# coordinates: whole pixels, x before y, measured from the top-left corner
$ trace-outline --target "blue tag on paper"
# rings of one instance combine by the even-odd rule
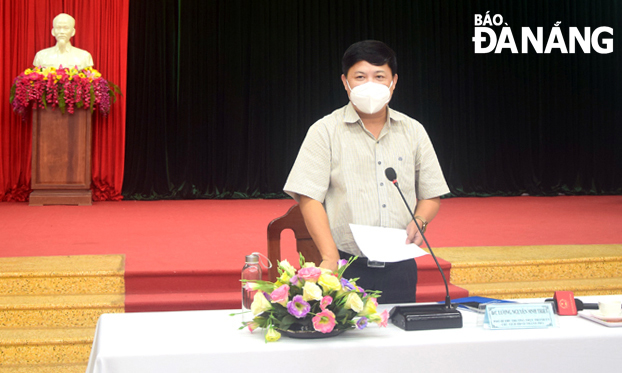
[[[484,327],[500,330],[507,329],[532,329],[557,327],[557,320],[551,303],[537,304],[520,303],[504,304],[494,304],[487,304],[484,319]]]

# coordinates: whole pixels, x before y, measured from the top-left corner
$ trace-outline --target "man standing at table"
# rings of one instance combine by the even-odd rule
[[[356,43],[348,48],[342,59],[342,82],[350,100],[348,104],[316,122],[310,128],[283,190],[298,201],[307,227],[322,256],[321,267],[336,271],[338,259],[357,255],[361,257],[349,267],[345,274],[349,278],[360,278],[357,284],[365,289],[382,290],[381,303],[416,302],[417,267],[414,260],[389,263],[367,261],[355,242],[348,223],[382,227],[407,229],[407,243],[422,244],[422,238],[395,187],[385,178],[385,169],[391,167],[396,170],[400,186],[409,204],[416,206],[415,216],[424,231],[440,209],[440,196],[449,192],[435,153],[427,133],[420,123],[388,107],[398,80],[396,55],[391,48],[379,41],[369,40]]]

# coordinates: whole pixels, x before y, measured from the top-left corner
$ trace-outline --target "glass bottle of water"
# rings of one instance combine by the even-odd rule
[[[261,280],[262,275],[261,268],[259,262],[259,256],[256,254],[246,255],[246,262],[242,270],[241,275],[242,280],[249,280],[248,282],[252,282],[252,280]],[[250,310],[253,299],[256,291],[252,291],[246,288],[245,285],[247,282],[242,282],[242,310]]]

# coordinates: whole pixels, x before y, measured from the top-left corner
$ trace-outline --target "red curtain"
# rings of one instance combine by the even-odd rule
[[[76,19],[76,34],[72,40],[72,45],[90,52],[94,61],[94,66],[108,80],[118,85],[124,93],[126,85],[129,0],[10,0],[1,2],[0,9],[0,49],[2,56],[0,81],[0,201],[27,201],[30,190],[31,168],[31,144],[32,130],[30,117],[25,120],[13,113],[9,104],[10,88],[15,77],[32,65],[35,53],[39,50],[53,46],[56,42],[51,33],[53,18],[60,13],[67,13]],[[93,123],[92,187],[94,200],[120,200],[123,179],[126,103],[124,96],[120,96],[107,117],[95,113]]]

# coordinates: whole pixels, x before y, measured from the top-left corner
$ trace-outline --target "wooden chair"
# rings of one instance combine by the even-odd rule
[[[281,260],[281,251],[280,240],[281,232],[285,229],[291,229],[295,235],[297,252],[302,253],[306,261],[313,262],[318,266],[321,261],[321,255],[307,229],[301,212],[298,203],[289,209],[287,213],[282,216],[277,218],[270,222],[267,229],[268,245],[268,257],[272,264],[272,268],[268,270],[269,277],[269,281],[275,281],[278,275],[277,265],[277,261]]]

